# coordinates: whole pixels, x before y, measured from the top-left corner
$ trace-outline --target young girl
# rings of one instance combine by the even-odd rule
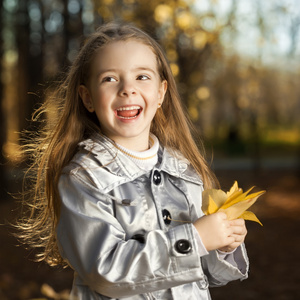
[[[70,299],[210,299],[208,287],[224,285],[230,281],[247,278],[248,261],[243,242],[247,231],[243,219],[228,221],[222,212],[203,217],[201,196],[203,189],[215,187],[217,183],[192,138],[189,122],[184,114],[171,70],[159,45],[144,32],[131,25],[107,24],[89,37],[71,68],[65,81],[52,97],[52,102],[47,101],[38,113],[49,112],[54,100],[59,106],[56,112],[56,120],[50,119],[33,152],[38,172],[35,187],[34,203],[31,203],[31,216],[23,225],[26,240],[34,247],[42,247],[41,258],[51,265],[67,264],[75,271],[75,277]]]

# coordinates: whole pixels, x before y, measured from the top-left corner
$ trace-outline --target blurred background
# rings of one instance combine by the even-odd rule
[[[227,191],[236,179],[242,188],[246,189],[254,185],[259,189],[264,189],[268,192],[258,200],[253,209],[264,226],[248,221],[248,234],[246,243],[251,262],[251,268],[248,280],[212,290],[213,299],[277,299],[300,299],[300,262],[299,258],[300,248],[300,117],[300,4],[298,0],[166,0],[0,0],[0,149],[0,225],[0,299],[67,299],[72,281],[72,270],[52,269],[44,264],[33,262],[34,253],[26,251],[13,236],[9,222],[13,222],[21,207],[10,194],[21,191],[22,178],[25,167],[24,156],[21,151],[20,131],[30,128],[31,115],[43,100],[50,82],[59,80],[72,62],[86,36],[101,24],[113,20],[122,20],[134,23],[155,37],[165,49],[180,91],[185,107],[205,142],[208,158],[221,183],[223,189]]]

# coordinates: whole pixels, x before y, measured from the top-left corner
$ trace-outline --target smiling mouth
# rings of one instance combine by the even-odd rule
[[[125,107],[121,107],[116,110],[116,114],[119,118],[124,119],[133,119],[135,118],[141,113],[142,109],[140,106],[127,106]]]

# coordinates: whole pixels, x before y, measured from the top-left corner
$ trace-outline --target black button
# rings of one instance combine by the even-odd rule
[[[162,211],[163,219],[165,224],[168,225],[171,223],[171,216],[170,212],[166,209],[163,209]]]
[[[192,249],[191,244],[188,240],[182,239],[180,240],[178,240],[175,244],[175,248],[177,252],[184,254],[189,253],[191,250]]]
[[[153,180],[156,185],[159,185],[161,182],[161,175],[159,171],[155,170],[153,176]]]

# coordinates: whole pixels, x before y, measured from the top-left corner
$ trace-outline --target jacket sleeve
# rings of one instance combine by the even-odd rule
[[[134,295],[172,287],[194,281],[206,284],[205,276],[202,269],[196,242],[191,224],[183,224],[164,232],[160,230],[154,230],[147,233],[144,244],[132,239],[126,240],[126,233],[114,215],[114,206],[111,199],[88,183],[89,178],[83,179],[73,174],[62,174],[59,183],[59,189],[61,201],[61,210],[59,222],[57,228],[57,237],[61,253],[73,269],[77,272],[83,283],[93,290],[106,296],[116,298]]]
[[[219,286],[226,285],[228,282],[240,279],[241,280],[247,279],[248,275],[249,267],[249,261],[244,243],[232,253],[224,257],[220,257],[217,250],[211,251],[208,254],[201,257],[202,265],[204,272],[208,279],[210,287]],[[194,206],[196,213],[194,220],[204,215],[201,209],[201,203],[196,203]],[[191,194],[197,194],[194,190]]]
[[[248,275],[249,267],[249,262],[244,243],[242,245],[238,247],[234,253],[227,255],[229,256],[221,259],[216,251],[210,251],[209,255],[202,257],[202,263],[204,271],[208,278],[210,286],[221,286],[227,284],[228,282],[240,279],[241,280],[247,279]]]

